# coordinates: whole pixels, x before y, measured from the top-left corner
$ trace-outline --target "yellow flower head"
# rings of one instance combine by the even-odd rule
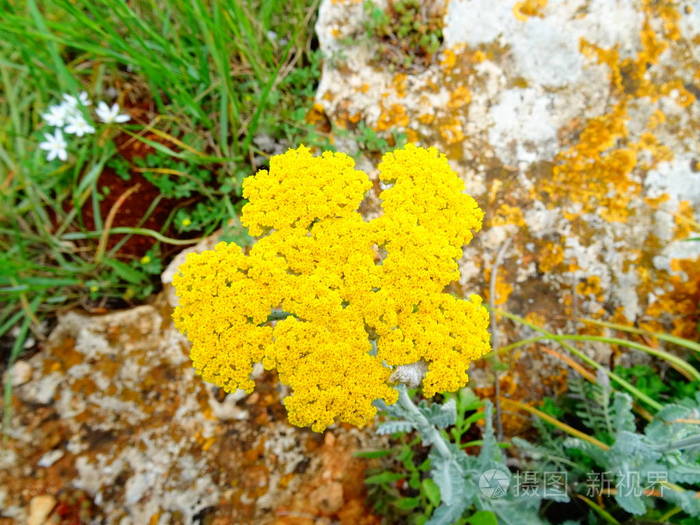
[[[385,155],[379,165],[380,179],[390,185],[381,193],[384,215],[366,222],[357,210],[371,184],[366,174],[355,169],[353,160],[345,154],[326,152],[316,158],[303,146],[272,158],[270,168],[244,180],[243,193],[249,202],[243,207],[241,221],[258,240],[247,256],[235,243],[220,243],[212,250],[189,255],[173,281],[180,302],[173,315],[176,326],[192,341],[191,360],[204,379],[229,391],[254,388],[250,375],[255,362],[277,371],[281,382],[289,386],[293,392],[284,400],[291,423],[321,431],[338,420],[361,426],[372,420],[376,411],[372,403],[376,398],[392,404],[398,397],[389,377],[399,366],[420,362],[428,365],[422,384],[425,396],[458,389],[466,383],[469,363],[489,352],[488,314],[477,295],[461,300],[445,292],[445,286],[459,278],[458,262],[463,248],[481,226],[483,214],[443,155],[433,148],[425,149],[412,145]]]

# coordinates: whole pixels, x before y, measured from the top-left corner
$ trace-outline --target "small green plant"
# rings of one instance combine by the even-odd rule
[[[697,394],[698,371],[693,363],[693,356],[700,353],[700,344],[665,333],[649,332],[635,327],[600,321],[586,321],[602,328],[624,334],[630,338],[607,335],[558,335],[507,312],[501,312],[503,316],[532,328],[539,336],[508,345],[507,349],[541,340],[558,344],[583,363],[595,369],[595,374],[570,360],[566,361],[581,375],[570,377],[568,396],[548,401],[542,411],[513,400],[503,399],[507,403],[536,415],[542,420],[534,423],[540,434],[536,445],[514,437],[513,444],[532,460],[531,467],[539,470],[556,469],[566,473],[569,489],[579,502],[583,502],[598,519],[615,524],[635,516],[664,523],[671,516],[686,513],[679,523],[696,523],[700,512],[700,500],[697,496],[700,480],[700,430],[699,426],[700,398]],[[646,353],[657,359],[666,375],[663,379],[649,366],[618,367],[613,371],[590,358],[571,342],[588,342],[605,343]],[[636,335],[681,349],[681,353],[662,346],[650,346],[633,340]],[[554,431],[550,425],[564,432]]]
[[[422,2],[418,0],[400,0],[389,2],[387,9],[383,10],[371,1],[366,1],[364,5],[366,20],[365,27],[366,37],[376,42],[377,48],[377,62],[384,64],[388,61],[390,65],[400,70],[412,71],[418,68],[426,68],[431,62],[433,57],[441,47],[443,40],[442,30],[444,5],[440,2]]]
[[[384,137],[368,126],[364,122],[360,122],[353,134],[353,136],[362,152],[369,155],[380,155],[394,148],[400,148],[406,145],[407,141],[407,134],[395,130],[391,132],[390,140]]]
[[[587,504],[608,523],[617,523],[632,514],[650,519],[669,511],[669,504],[674,513],[684,512],[692,518],[700,517],[700,500],[695,496],[700,482],[700,433],[695,422],[700,411],[700,397],[696,396],[665,405],[641,431],[633,410],[632,399],[627,394],[611,391],[608,384],[592,390],[586,382],[574,380],[570,383],[570,393],[576,402],[565,410],[565,414],[576,417],[576,426],[590,437],[585,439],[555,432],[541,421],[536,424],[539,434],[538,444],[534,444],[516,437],[512,441],[520,451],[533,460],[529,467],[542,471],[556,469],[567,473],[566,478],[572,493]],[[611,498],[617,504],[606,510],[594,501],[601,497]],[[585,392],[589,393],[595,391],[594,395],[581,395]]]
[[[399,431],[391,437],[399,443],[391,449],[358,453],[357,456],[370,459],[381,458],[384,466],[372,469],[365,481],[368,486],[369,497],[373,504],[375,512],[385,517],[391,522],[398,521],[423,525],[428,521],[434,510],[440,506],[441,496],[439,487],[430,476],[431,461],[428,457],[429,449],[423,446],[421,437]],[[445,398],[447,402],[456,404],[454,423],[448,430],[451,441],[463,448],[479,444],[478,440],[465,441],[468,434],[481,433],[474,424],[483,418],[483,402],[467,387],[454,394],[446,394]]]
[[[381,424],[376,431],[380,434],[390,434],[405,441],[389,454],[364,455],[368,457],[393,456],[394,464],[400,467],[400,472],[385,470],[371,475],[366,481],[371,486],[377,512],[384,514],[391,522],[436,525],[468,524],[475,525],[517,524],[522,523],[534,524],[545,523],[538,515],[542,500],[568,501],[568,496],[561,486],[549,492],[539,490],[527,494],[519,490],[517,480],[506,465],[506,458],[496,438],[492,425],[493,411],[490,401],[481,401],[468,389],[461,390],[456,396],[448,395],[442,404],[422,402],[416,406],[406,388],[400,387],[399,401],[390,407],[378,401],[379,408],[394,419]],[[464,442],[464,438],[475,423],[482,419],[485,425],[479,439]],[[478,446],[480,450],[477,455],[468,454],[467,449]],[[402,434],[415,431],[416,437],[408,441]]]

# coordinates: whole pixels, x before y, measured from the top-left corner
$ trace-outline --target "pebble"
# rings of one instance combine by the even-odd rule
[[[60,449],[55,449],[45,453],[39,460],[37,464],[40,467],[44,468],[48,468],[64,456],[64,451]]]
[[[27,525],[43,525],[46,523],[47,519],[57,502],[53,496],[49,495],[40,495],[32,498],[29,504],[29,512],[27,521]]]
[[[23,360],[17,360],[14,364],[11,370],[12,378],[12,386],[16,387],[24,384],[31,380],[32,376],[32,369],[31,365],[27,362]]]

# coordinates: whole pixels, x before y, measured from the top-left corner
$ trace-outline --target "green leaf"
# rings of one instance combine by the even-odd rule
[[[396,507],[402,510],[412,510],[420,504],[420,500],[417,498],[400,498],[395,504]]]
[[[113,259],[105,259],[103,263],[112,268],[117,275],[126,281],[135,284],[140,284],[148,279],[145,274],[134,269],[126,263]]]
[[[467,519],[467,523],[474,525],[498,525],[498,521],[496,516],[493,512],[485,510],[477,512]]]
[[[386,484],[393,483],[404,478],[406,476],[403,474],[386,471],[372,476],[365,479],[365,483],[370,485],[375,484]]]
[[[373,459],[378,458],[385,457],[391,454],[393,452],[390,450],[376,450],[374,451],[355,452],[353,455],[355,457],[367,459]]]
[[[441,496],[439,488],[435,482],[431,478],[427,478],[422,481],[422,487],[423,491],[430,502],[434,507],[438,507],[441,502]]]

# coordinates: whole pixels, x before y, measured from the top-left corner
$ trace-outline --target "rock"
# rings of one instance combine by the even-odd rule
[[[47,521],[47,519],[57,502],[53,496],[49,495],[39,495],[41,496],[36,496],[31,499],[29,505],[29,511],[27,521],[27,525],[44,525]]]
[[[27,511],[18,505],[28,491],[57,494],[66,487],[85,492],[95,512],[109,523],[149,523],[153,516],[178,516],[186,524],[205,514],[224,523],[268,523],[275,519],[274,509],[293,501],[300,486],[318,486],[319,472],[327,470],[312,445],[316,442],[308,430],[289,426],[274,376],[256,369],[256,393],[250,397],[239,391],[228,395],[201,380],[188,361],[188,342],[171,326],[171,311],[164,297],[157,297],[152,304],[94,317],[72,311],[62,316],[40,352],[25,360],[34,372],[30,380],[17,388],[17,397],[8,444],[0,455],[0,481],[3,515],[22,518]],[[353,430],[336,437],[335,461],[353,461],[352,454],[358,447],[373,448],[376,438],[370,429],[360,433]],[[342,482],[357,492],[365,489],[360,470]],[[311,509],[310,515],[319,516],[321,509]]]
[[[56,373],[52,373],[41,377],[37,380],[26,383],[17,388],[17,394],[24,402],[40,405],[45,405],[51,403],[54,399],[58,387],[61,381],[61,375]]]
[[[310,494],[310,503],[324,514],[329,515],[335,514],[343,506],[343,488],[341,483],[337,482],[330,482],[321,486],[320,486]]]
[[[48,468],[63,457],[64,451],[60,449],[55,449],[45,453],[37,462],[37,466],[44,468]]]
[[[700,232],[697,216],[700,203],[699,135],[689,131],[700,129],[698,34],[698,2],[658,3],[566,0],[540,3],[535,11],[521,12],[522,1],[494,3],[486,0],[453,0],[444,3],[443,45],[426,66],[406,68],[387,64],[386,49],[376,38],[366,37],[366,16],[361,2],[323,0],[316,28],[325,61],[316,101],[336,128],[353,130],[362,123],[386,139],[396,132],[405,133],[409,141],[441,149],[486,213],[484,225],[460,260],[462,278],[455,291],[489,296],[489,279],[498,251],[507,239],[513,239],[497,272],[495,305],[556,331],[595,331],[576,319],[588,317],[627,322],[694,338],[700,299],[700,242],[684,242]],[[551,371],[555,358],[538,351],[522,353],[523,369]],[[506,321],[500,321],[501,345],[533,335],[531,331]],[[544,380],[539,374],[523,374],[523,398],[542,396]],[[369,215],[381,213],[376,194]],[[584,349],[592,355],[599,353],[592,346]]]
[[[13,365],[11,371],[11,378],[12,386],[15,387],[22,385],[26,383],[31,379],[32,375],[32,368],[26,361],[22,360],[17,360]]]

